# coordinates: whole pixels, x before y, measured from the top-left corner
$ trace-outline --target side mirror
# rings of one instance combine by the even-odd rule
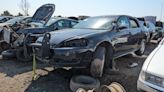
[[[127,29],[129,27],[125,25],[121,25],[120,27],[119,25],[117,29],[120,30]]]

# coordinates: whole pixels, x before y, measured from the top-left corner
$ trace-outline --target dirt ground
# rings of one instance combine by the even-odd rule
[[[78,69],[65,70],[63,69],[55,69],[55,71],[52,67],[48,67],[48,65],[42,64],[38,64],[38,66],[37,73],[39,78],[35,81],[32,81],[32,73],[33,75],[32,68],[32,63],[22,63],[18,62],[15,60],[0,60],[0,92],[71,92],[69,88],[69,81],[71,77],[75,75],[84,74],[88,75],[89,74],[88,70]],[[99,79],[102,85],[105,84],[107,85],[111,83],[112,82],[117,82],[122,84],[128,92],[137,92],[136,87],[137,79],[141,68],[143,63],[146,58],[150,53],[157,45],[153,44],[148,44],[146,50],[145,55],[141,57],[135,56],[126,56],[115,60],[117,63],[117,67],[118,67],[120,71],[118,72],[112,72],[108,70],[107,69],[103,77]],[[133,63],[131,62],[135,62],[139,64],[137,67],[133,68],[129,68],[127,67],[129,63]]]

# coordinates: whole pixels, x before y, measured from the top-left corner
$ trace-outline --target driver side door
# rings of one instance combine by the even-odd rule
[[[128,17],[124,16],[120,16],[122,17],[118,18],[117,23],[117,27],[115,31],[115,36],[113,38],[115,50],[116,57],[119,57],[125,54],[125,53],[130,51],[130,47],[128,41],[128,40],[130,36],[130,30],[129,29],[130,25]]]

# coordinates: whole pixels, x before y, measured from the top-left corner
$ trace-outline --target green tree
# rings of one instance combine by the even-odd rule
[[[19,12],[17,16],[22,16],[24,15]]]
[[[7,10],[5,11],[0,15],[3,16],[12,16],[14,15],[10,14],[11,13]]]

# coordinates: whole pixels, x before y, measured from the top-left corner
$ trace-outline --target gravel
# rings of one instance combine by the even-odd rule
[[[69,87],[69,83],[70,79],[72,76],[82,74],[89,75],[89,70],[85,69],[72,69],[68,70],[62,69],[52,69],[54,68],[47,65],[42,64],[38,64],[37,75],[38,73],[38,78],[36,81],[32,81],[32,73],[33,75],[32,68],[32,63],[22,63],[18,62],[15,60],[0,60],[0,92],[71,92]],[[117,67],[119,68],[119,71],[115,72],[114,71],[106,70],[105,73],[102,78],[99,79],[101,83],[101,85],[108,85],[113,82],[117,82],[123,85],[127,91],[128,92],[137,92],[136,87],[137,80],[141,69],[142,65],[147,57],[151,52],[157,45],[152,43],[150,44],[148,44],[146,50],[145,55],[144,55],[141,57],[133,55],[134,56],[129,55],[124,57],[122,57],[114,61],[117,63]],[[136,63],[139,65],[138,66],[133,68],[129,68],[128,65],[131,63]]]

